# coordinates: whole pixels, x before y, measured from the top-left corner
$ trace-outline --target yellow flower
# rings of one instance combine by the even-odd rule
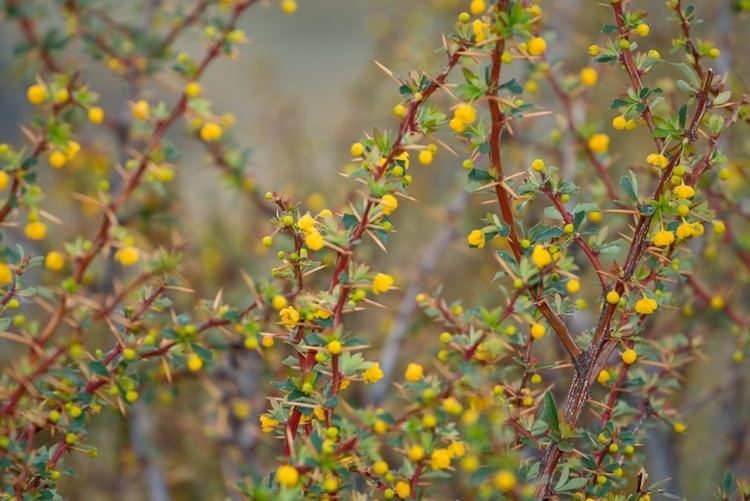
[[[356,142],[351,145],[350,152],[352,157],[360,157],[364,154],[365,150],[365,148],[363,144],[359,142]]]
[[[443,401],[442,406],[445,411],[450,414],[455,415],[461,414],[463,411],[463,405],[459,401],[452,397],[448,397]]]
[[[55,103],[60,104],[65,103],[70,99],[70,95],[68,89],[66,88],[62,88],[58,90],[57,90],[55,94],[54,99]]]
[[[81,148],[80,144],[75,141],[69,141],[65,150],[65,155],[67,160],[71,160],[77,155]]]
[[[648,24],[644,23],[641,23],[636,26],[635,30],[639,36],[644,37],[648,36],[650,32],[650,28]]]
[[[552,256],[548,250],[541,244],[537,244],[534,248],[532,252],[531,259],[535,266],[540,269],[548,265],[552,262]]]
[[[608,135],[603,133],[597,133],[592,135],[589,139],[587,143],[589,149],[593,152],[602,154],[607,152],[609,147],[610,139]]]
[[[455,132],[460,134],[466,130],[466,123],[461,120],[457,118],[454,118],[449,121],[449,127]]]
[[[299,480],[299,474],[298,470],[294,467],[289,465],[280,465],[276,472],[276,481],[280,484],[289,487],[295,487]]]
[[[474,33],[476,42],[480,43],[486,40],[485,28],[488,26],[485,23],[478,19],[475,19],[472,24],[472,29]]]
[[[659,247],[667,247],[673,243],[675,239],[675,235],[672,231],[664,230],[659,230],[653,236],[652,240],[655,245]]]
[[[614,290],[607,292],[606,299],[606,301],[610,304],[616,304],[620,301],[620,296],[618,292]]]
[[[115,258],[121,265],[126,266],[130,266],[134,265],[139,261],[140,253],[138,249],[132,246],[127,246],[118,250],[115,254]]]
[[[596,45],[592,45],[588,48],[588,52],[590,56],[594,57],[600,54],[600,48]]]
[[[297,10],[298,6],[296,0],[282,0],[280,7],[283,13],[287,15],[293,15]]]
[[[300,315],[298,311],[292,306],[288,306],[280,310],[279,315],[280,315],[281,323],[288,328],[294,328],[300,319]]]
[[[271,302],[272,306],[275,310],[279,311],[288,305],[288,302],[285,296],[278,294],[273,297]]]
[[[315,221],[313,217],[308,213],[306,213],[299,219],[297,223],[299,227],[304,233],[308,234],[315,231]]]
[[[62,151],[56,150],[50,153],[48,157],[48,162],[50,166],[56,169],[62,168],[65,164],[67,160],[66,156]]]
[[[409,459],[413,462],[417,462],[423,459],[425,454],[424,450],[421,446],[417,445],[412,445],[408,451],[408,455]]]
[[[669,163],[668,158],[664,155],[660,153],[652,153],[647,156],[646,161],[650,164],[662,169],[666,168]]]
[[[463,457],[466,453],[466,444],[461,441],[452,442],[449,446],[449,449],[452,456],[457,457]]]
[[[717,295],[711,297],[709,303],[712,309],[717,310],[722,310],[725,305],[724,297]]]
[[[48,92],[45,86],[39,84],[35,84],[30,86],[27,90],[27,98],[30,103],[36,105],[42,104],[46,100],[48,96]]]
[[[546,166],[544,160],[540,159],[535,159],[534,161],[533,159],[531,166],[534,171],[541,172],[545,170]]]
[[[513,491],[515,489],[517,482],[516,476],[511,471],[505,470],[501,470],[494,476],[493,481],[496,488],[501,492],[505,493]]]
[[[275,429],[280,423],[279,421],[275,419],[265,415],[261,415],[259,419],[260,421],[261,428],[264,433],[269,433]]]
[[[532,337],[532,338],[537,339],[541,338],[545,335],[546,329],[544,325],[540,323],[532,323],[530,329],[530,333]]]
[[[566,283],[566,288],[567,292],[571,294],[575,294],[579,292],[581,287],[580,281],[576,279],[571,279]]]
[[[407,110],[405,106],[403,104],[399,103],[400,104],[395,105],[393,109],[393,113],[396,117],[401,118],[406,114]]]
[[[695,227],[689,223],[683,223],[678,226],[676,231],[676,235],[679,239],[684,240],[697,235]]]
[[[379,363],[376,362],[366,369],[363,375],[363,381],[367,384],[376,383],[382,379],[384,375]]]
[[[387,432],[389,427],[388,423],[382,420],[383,419],[377,419],[373,425],[373,429],[375,433],[379,434],[383,434]]]
[[[476,15],[482,14],[486,9],[486,4],[484,0],[471,0],[469,11],[470,9],[471,14]]]
[[[478,229],[476,230],[472,230],[467,237],[467,242],[470,246],[478,248],[484,248],[486,242],[485,239],[485,235],[483,231]]]
[[[598,74],[597,70],[591,67],[584,67],[580,73],[580,77],[581,83],[585,86],[591,87],[595,86],[598,80]]]
[[[327,345],[327,349],[332,355],[336,355],[340,354],[343,350],[343,347],[340,341],[334,340],[330,341]]]
[[[390,275],[382,273],[378,273],[372,280],[372,289],[375,294],[385,293],[389,291],[393,285],[394,281],[393,277]]]
[[[144,100],[140,100],[132,104],[131,108],[131,112],[134,118],[138,120],[147,120],[150,115],[150,106],[148,102]]]
[[[0,263],[0,285],[6,285],[12,282],[13,278],[13,274],[11,269],[8,265],[4,263]]]
[[[722,235],[724,234],[726,230],[726,226],[724,222],[718,220],[713,222],[713,229],[715,234],[718,235]]]
[[[223,131],[220,125],[214,122],[207,122],[201,127],[200,132],[200,136],[203,141],[208,142],[214,142],[220,140],[223,134]]]
[[[202,93],[203,89],[200,83],[194,81],[190,81],[185,85],[184,92],[186,96],[191,97],[197,97]]]
[[[601,384],[605,384],[609,381],[611,377],[609,373],[606,369],[602,369],[599,373],[597,377],[597,381]]]
[[[527,42],[528,53],[533,56],[541,56],[546,50],[547,46],[546,42],[543,38],[539,37],[533,37]]]
[[[637,354],[635,350],[631,349],[627,349],[622,352],[621,356],[622,360],[625,364],[629,365],[633,364],[636,360],[637,358]]]
[[[399,205],[398,201],[396,197],[390,194],[386,194],[380,199],[380,204],[385,215],[389,215],[393,213],[397,209]]]
[[[445,469],[450,467],[452,454],[450,450],[445,448],[439,448],[441,449],[436,449],[431,453],[430,462],[431,467],[436,470]]]
[[[686,429],[686,425],[684,423],[680,422],[675,422],[673,426],[673,430],[677,433],[679,434],[683,433]]]
[[[47,229],[45,224],[38,221],[30,222],[26,225],[24,232],[27,238],[31,240],[42,240],[45,238]]]
[[[10,179],[10,176],[4,171],[0,170],[0,191],[5,190],[5,189],[9,183]],[[714,228],[716,228],[716,225],[714,225]]]
[[[649,315],[653,313],[657,308],[657,304],[655,300],[651,298],[642,298],[636,302],[634,308],[637,313],[641,315]]]
[[[58,251],[49,251],[45,258],[44,264],[47,269],[54,271],[60,271],[64,267],[65,261],[64,255]]]
[[[196,372],[200,371],[203,367],[203,361],[196,353],[192,353],[187,357],[186,364],[187,368],[192,372]]]
[[[695,190],[690,186],[683,184],[677,186],[672,189],[673,193],[677,196],[678,199],[688,199],[692,198],[695,194]]]
[[[91,123],[98,124],[103,123],[105,116],[105,114],[102,108],[97,106],[94,106],[88,109],[87,115],[88,119]]]
[[[405,481],[398,481],[395,488],[397,496],[402,499],[407,499],[411,494],[411,488],[409,483]]]
[[[305,244],[310,250],[317,251],[323,248],[325,244],[325,242],[321,234],[317,231],[313,231],[306,235],[305,240]]]
[[[429,149],[420,150],[418,157],[418,161],[423,165],[429,165],[433,162],[434,156],[433,152]]]
[[[405,371],[404,376],[406,380],[413,382],[419,381],[423,376],[424,370],[422,366],[416,363],[409,363]]]
[[[382,476],[389,472],[389,467],[387,462],[382,460],[379,460],[374,463],[372,467],[372,471],[377,475]]]
[[[460,103],[454,110],[454,118],[455,118],[461,121],[466,125],[471,125],[476,119],[477,113],[475,108],[469,103]]]

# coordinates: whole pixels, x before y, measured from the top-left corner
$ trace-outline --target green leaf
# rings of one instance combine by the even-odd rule
[[[495,178],[488,172],[480,169],[472,168],[468,174],[468,178],[472,181],[491,181]]]
[[[619,183],[620,186],[623,190],[632,200],[637,201],[638,199],[638,189],[637,178],[633,172],[629,171],[629,176],[622,176]]]
[[[554,431],[559,434],[560,432],[558,413],[557,407],[551,392],[548,391],[545,395],[542,414],[542,418],[550,427]]]

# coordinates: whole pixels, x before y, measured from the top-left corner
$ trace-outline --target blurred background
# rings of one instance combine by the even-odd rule
[[[235,114],[232,141],[249,151],[248,171],[258,193],[279,190],[313,210],[342,205],[352,184],[339,177],[349,158],[349,144],[376,129],[395,127],[391,109],[399,101],[398,86],[372,62],[377,60],[400,76],[415,68],[434,75],[442,68],[441,35],[451,31],[457,14],[469,5],[464,0],[302,0],[297,15],[285,16],[269,1],[249,10],[240,24],[250,39],[236,60],[222,59],[210,68],[203,82],[215,112]],[[211,376],[154,391],[126,417],[111,411],[92,424],[89,441],[102,451],[96,460],[73,456],[78,475],[61,483],[64,493],[72,499],[156,499],[219,500],[232,495],[226,484],[244,474],[266,473],[280,447],[261,436],[254,417],[265,405],[262,381],[271,380],[285,353],[278,351],[264,356],[231,353],[215,365]],[[388,255],[373,246],[363,246],[361,256],[379,270],[393,273],[402,292],[388,299],[389,311],[351,318],[349,326],[374,344],[373,358],[390,336],[403,337],[396,370],[429,347],[436,347],[438,329],[417,313],[408,295],[446,285],[445,297],[472,306],[502,304],[504,299],[490,281],[498,269],[489,254],[468,250],[463,237],[490,208],[480,197],[466,197],[461,159],[442,148],[432,166],[413,166],[412,202],[402,202]],[[271,229],[266,216],[242,189],[233,188],[200,144],[179,126],[169,136],[181,153],[162,228],[149,231],[149,240],[169,245],[177,235],[186,242],[183,278],[197,293],[174,297],[178,305],[188,307],[201,297],[212,298],[221,289],[232,304],[247,304],[247,291],[238,269],[254,276],[267,276],[276,259],[259,242]],[[706,343],[706,360],[696,360],[684,375],[685,390],[675,390],[675,406],[687,412],[690,433],[676,439],[666,426],[654,426],[646,448],[651,479],[670,478],[670,491],[690,499],[708,499],[724,471],[731,468],[737,476],[750,475],[750,450],[747,437],[750,412],[744,365],[733,364],[731,343]],[[557,76],[575,75],[589,63],[588,45],[603,41],[602,25],[611,21],[611,10],[592,0],[540,1],[545,12],[543,25]],[[712,40],[722,53],[714,65],[720,74],[732,69],[734,87],[746,89],[750,75],[748,13],[737,13],[729,0],[696,0],[697,36]],[[558,113],[519,123],[504,155],[510,172],[523,171],[535,156],[552,155],[584,187],[592,178],[587,163],[560,140],[563,123]],[[577,120],[610,133],[616,155],[614,179],[649,152],[647,132],[612,135],[609,106],[614,93],[625,88],[624,76],[612,66],[601,70],[599,84],[573,105]],[[18,126],[32,118],[24,97],[31,71],[12,57],[20,36],[14,23],[0,23],[0,141],[19,144],[24,140]],[[86,185],[85,172],[42,170],[47,197],[44,207],[65,222],[50,232],[61,235],[91,232],[96,220],[84,216],[79,202],[62,197],[55,185]],[[100,93],[107,113],[120,109],[129,97],[120,80],[99,63],[79,67],[93,90]],[[704,312],[701,322],[686,322],[676,313],[661,316],[650,332],[696,330],[706,338],[732,336],[720,315]],[[641,2],[652,12],[649,44],[669,60],[682,60],[669,50],[676,30],[662,2]],[[748,304],[747,272],[738,271],[729,257],[711,266],[725,271],[731,282],[716,274],[705,279],[726,292],[742,313]],[[151,101],[172,99],[180,81],[165,71],[142,94]],[[750,148],[746,127],[723,144],[734,164],[746,167]],[[124,22],[139,23],[141,1],[109,2],[113,16]],[[111,138],[93,133],[84,162],[95,162],[114,148]],[[562,108],[543,79],[535,96],[524,96],[557,113]],[[197,57],[205,47],[195,29],[182,36],[177,47]],[[597,313],[591,308],[572,321],[576,329],[589,328]],[[514,62],[508,73],[524,83],[528,67]],[[10,359],[16,349],[4,341],[0,342],[0,364]],[[591,289],[590,304],[595,304],[595,278],[584,274],[584,291]],[[74,66],[87,60],[72,47],[64,56]],[[354,402],[372,399],[361,387],[349,391]],[[557,349],[553,339],[545,339],[540,348],[554,356]],[[747,193],[738,195],[739,206],[750,210]],[[65,25],[51,7],[50,24]],[[164,9],[171,10],[177,2],[164,1]],[[588,188],[595,200],[602,192]],[[105,332],[99,344],[111,343]],[[727,373],[728,384],[716,386]]]

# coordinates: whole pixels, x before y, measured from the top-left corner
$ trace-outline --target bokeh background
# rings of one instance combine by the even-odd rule
[[[450,31],[457,13],[468,6],[464,0],[302,0],[297,15],[284,17],[274,2],[251,9],[241,23],[250,41],[236,60],[223,60],[211,67],[203,83],[216,112],[234,112],[233,140],[250,150],[249,171],[259,191],[279,190],[313,209],[341,206],[352,185],[339,176],[348,161],[348,144],[375,128],[394,127],[391,109],[399,100],[397,85],[372,62],[376,59],[400,76],[415,68],[436,74],[444,62],[438,49],[442,33]],[[160,498],[215,501],[232,495],[226,484],[241,475],[268,471],[280,446],[261,437],[253,416],[264,407],[264,382],[271,378],[284,354],[268,354],[263,361],[254,355],[231,353],[216,363],[210,376],[154,391],[126,417],[110,411],[92,425],[91,442],[103,451],[97,459],[74,458],[78,475],[61,483],[67,497],[87,500]],[[496,305],[503,300],[490,281],[497,269],[489,255],[468,250],[463,237],[490,208],[462,191],[465,178],[460,159],[443,150],[430,167],[414,166],[413,203],[403,203],[388,255],[371,246],[363,249],[363,258],[394,274],[403,293],[388,299],[389,310],[351,319],[351,329],[361,331],[379,353],[389,336],[403,336],[395,370],[436,344],[436,329],[415,311],[408,295],[445,284],[447,299],[462,299],[466,305]],[[220,290],[237,305],[245,303],[247,293],[239,269],[253,276],[267,275],[276,260],[258,242],[271,228],[266,216],[244,191],[230,185],[198,142],[177,127],[170,136],[181,152],[177,178],[170,188],[168,211],[155,239],[168,245],[178,237],[186,242],[183,278],[197,293],[174,297],[178,304],[189,308],[200,297],[212,297]],[[676,406],[687,412],[690,434],[676,438],[666,426],[652,428],[647,445],[650,479],[669,478],[670,491],[690,499],[708,499],[725,469],[750,476],[746,367],[731,363],[731,344],[709,343],[712,338],[732,335],[718,314],[695,326],[680,320],[677,311],[651,327],[654,333],[664,329],[697,329],[704,335],[706,359],[694,361],[684,379],[685,390],[676,392]],[[602,40],[601,26],[610,21],[611,11],[590,0],[542,1],[552,61],[558,61],[557,75],[575,74],[588,63],[587,46]],[[723,55],[713,63],[720,74],[732,69],[735,86],[747,88],[750,78],[748,14],[736,13],[728,0],[693,1],[703,22],[697,26],[697,36],[713,40]],[[14,24],[0,21],[0,141],[18,144],[23,140],[19,124],[29,121],[31,110],[23,98],[29,70],[12,57],[20,36]],[[584,161],[553,140],[562,123],[556,114],[520,123],[504,155],[511,172],[522,170],[539,152],[555,156],[580,185],[592,178]],[[65,221],[53,234],[83,232],[97,221],[81,215],[80,204],[60,195],[55,184],[85,186],[81,173],[44,171],[48,210]],[[573,107],[578,120],[610,130],[612,89],[624,89],[623,75],[610,67],[600,74],[600,83]],[[122,108],[129,97],[121,82],[100,63],[80,67],[92,89],[100,93],[108,113]],[[650,44],[675,61],[681,56],[669,52],[675,26],[669,23],[663,1],[641,3],[652,12]],[[620,151],[614,170],[623,171],[648,153],[648,137],[644,131],[613,137],[612,150]],[[736,272],[730,256],[711,266],[725,270],[734,281],[714,281],[742,311],[749,305],[746,273]],[[747,167],[749,145],[746,127],[723,145],[736,164]],[[143,2],[132,0],[109,3],[115,18],[138,24]],[[149,100],[171,95],[181,84],[166,72],[143,92]],[[562,109],[543,80],[536,96],[528,96],[556,113]],[[177,45],[193,55],[203,52],[199,34],[190,30]],[[104,133],[85,146],[104,155],[115,146]],[[250,403],[247,419],[228,419],[238,400]],[[5,341],[0,342],[0,364],[9,361],[15,349]],[[590,327],[594,313],[582,313],[572,324],[578,328]],[[87,61],[74,47],[64,55],[71,65]],[[523,82],[526,69],[521,63],[511,65],[509,72]],[[357,388],[350,390],[354,401],[367,402],[372,396]],[[546,339],[541,348],[555,354],[554,340]],[[741,207],[750,210],[750,196],[738,196]],[[584,283],[595,293],[594,278],[589,274]],[[53,15],[48,22],[62,25],[66,21]],[[729,373],[731,384],[715,386]],[[167,10],[176,2],[164,1]]]

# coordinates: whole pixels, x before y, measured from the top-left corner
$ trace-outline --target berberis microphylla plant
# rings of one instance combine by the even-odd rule
[[[715,5],[622,0],[580,1],[575,17],[602,16],[600,31],[575,28],[586,44],[570,41],[570,27],[548,18],[553,2],[482,0],[395,4],[389,23],[418,4],[426,21],[451,18],[430,69],[400,73],[378,62],[383,87],[395,80],[399,95],[390,121],[358,136],[348,129],[347,167],[324,183],[328,193],[260,187],[250,158],[232,114],[215,108],[205,79],[215,63],[272,44],[240,29],[243,18],[321,9],[314,1],[198,0],[183,1],[3,0],[4,23],[22,38],[15,50],[30,117],[18,141],[0,144],[1,293],[0,472],[2,499],[81,499],[98,461],[120,461],[117,475],[143,475],[140,499],[515,499],[645,500],[694,495],[664,471],[697,422],[696,412],[729,396],[724,423],[713,423],[697,450],[718,474],[696,498],[749,499],[749,417],[743,401],[750,323],[747,280],[750,268],[746,75],[736,74],[712,37],[723,35],[701,20]],[[241,260],[217,276],[217,257],[207,251],[200,263],[187,257],[206,244],[192,239],[185,207],[175,203],[191,145],[202,147],[210,167],[229,180],[227,192],[244,195],[267,222],[235,227],[244,240],[238,254],[276,262],[265,270]],[[425,244],[415,222],[399,223],[425,193],[417,188],[445,168],[461,174],[464,194],[452,203],[439,186],[446,217],[433,241]],[[384,251],[400,240],[413,247],[418,274]],[[440,259],[468,259],[458,281],[441,278],[434,264]],[[726,2],[726,14],[747,21],[745,2]],[[230,255],[230,236],[214,236],[213,253]],[[259,98],[231,81],[225,83],[240,101]],[[200,491],[213,475],[220,477],[218,491]],[[690,373],[701,370],[701,382],[686,386]],[[110,79],[91,78],[96,66]],[[394,323],[385,337],[381,320]],[[157,432],[143,434],[155,419]],[[300,158],[299,173],[312,161]],[[114,489],[102,498],[120,499]]]

